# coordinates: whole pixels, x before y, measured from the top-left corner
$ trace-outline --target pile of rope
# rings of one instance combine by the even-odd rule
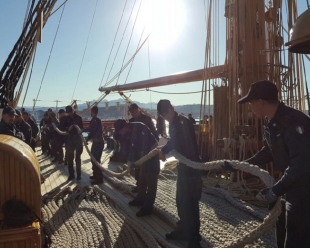
[[[144,222],[131,218],[124,210],[120,211],[120,207],[114,199],[99,188],[84,187],[80,189],[75,189],[65,188],[61,191],[48,193],[43,198],[43,202],[42,211],[45,231],[49,237],[51,242],[49,247],[53,248],[82,247],[88,248],[91,247],[150,247],[154,248],[165,247],[171,248],[175,247],[167,242],[164,238],[146,228]]]

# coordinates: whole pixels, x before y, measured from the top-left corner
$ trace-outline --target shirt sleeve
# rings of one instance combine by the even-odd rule
[[[244,161],[247,162],[254,165],[263,165],[272,162],[273,160],[272,154],[270,149],[265,139],[264,138],[263,145],[263,146],[260,151],[258,151],[255,155],[250,158]]]
[[[310,154],[309,150],[310,144],[310,129],[307,124],[304,126],[290,125],[287,129],[284,135],[284,141],[287,147],[290,159],[289,165],[281,179],[275,184],[273,188],[273,192],[278,196],[282,195],[299,184],[308,181],[310,176],[310,167],[309,163],[310,159]]]

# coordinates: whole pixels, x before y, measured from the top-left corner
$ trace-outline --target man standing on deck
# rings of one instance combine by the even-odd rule
[[[87,138],[87,141],[92,139],[93,144],[92,142],[91,152],[97,162],[101,163],[101,158],[104,146],[103,133],[101,120],[97,117],[98,113],[98,108],[99,107],[95,106],[91,108],[91,113],[92,119],[91,119],[89,127],[84,129],[83,131],[85,132],[89,132],[89,134]],[[92,179],[91,184],[102,184],[103,182],[103,175],[101,169],[95,164],[96,163],[92,161],[92,165],[93,175],[89,177]]]
[[[138,160],[147,154],[152,150],[157,147],[158,143],[156,139],[148,127],[144,124],[140,122],[134,122],[126,123],[126,120],[118,119],[114,124],[115,131],[113,137],[117,140],[121,142],[125,150],[126,160],[129,162],[134,162]],[[153,205],[155,201],[157,188],[157,182],[160,169],[160,165],[158,155],[157,155],[152,158],[144,163],[140,166],[140,178],[138,188],[138,193],[132,202],[128,202],[130,206],[143,206],[136,214],[137,217],[141,217],[152,214],[153,209]]]
[[[47,127],[49,126],[51,122],[48,111],[47,113],[46,111],[43,118],[40,122],[40,125],[39,125],[41,132],[42,150],[42,154],[46,153],[47,157],[48,156],[51,154],[51,150],[49,142],[49,136],[50,134]]]
[[[133,118],[129,119],[129,122],[141,122],[145,124],[150,130],[154,137],[156,138],[157,142],[159,141],[159,137],[152,120],[149,116],[142,113],[139,108],[137,104],[134,103],[130,105],[128,109],[132,117]],[[137,193],[138,191],[139,180],[140,174],[140,168],[136,168],[135,170],[136,188],[135,187],[132,191],[133,193]]]
[[[199,233],[200,226],[199,209],[199,201],[201,197],[202,187],[201,171],[193,169],[179,162],[177,169],[178,173],[177,178],[177,184],[176,201],[178,213],[180,219],[177,223],[177,229],[165,235],[167,239],[176,240],[189,240],[188,248],[200,248],[201,235]],[[162,116],[165,120],[169,122],[169,131],[170,139],[164,147],[158,149],[159,157],[162,161],[166,160],[165,155],[174,150],[176,151],[191,161],[201,162],[200,156],[193,123],[186,117],[175,112],[174,109],[169,100],[159,100],[157,107],[158,114]]]
[[[32,138],[30,144],[30,145],[34,152],[35,152],[36,140],[36,138],[38,134],[39,130],[37,124],[29,117],[29,113],[24,111],[23,113],[22,111],[22,116],[24,120],[25,121],[31,126],[32,132]]]
[[[81,180],[81,155],[83,151],[83,144],[80,135],[77,130],[73,125],[77,125],[82,131],[83,129],[83,124],[81,116],[77,115],[73,110],[72,106],[68,105],[66,108],[66,112],[68,115],[66,119],[65,120],[64,127],[65,129],[69,134],[66,140],[65,144],[67,156],[69,173],[68,181],[73,180],[75,177],[75,172],[73,167],[74,153],[75,152],[76,171],[77,173],[77,180]]]
[[[2,114],[2,118],[0,122],[0,134],[10,135],[11,136],[15,137],[24,141],[24,135],[17,129],[13,123],[14,123],[14,120],[17,115],[14,109],[8,106],[7,106],[3,108]]]
[[[278,91],[276,85],[266,80],[253,83],[250,88],[248,94],[238,101],[239,104],[249,103],[249,107],[258,118],[264,118],[264,144],[261,150],[252,157],[246,161],[251,164],[257,165],[261,165],[273,162],[276,168],[283,173],[282,178],[271,188],[266,189],[261,192],[267,202],[271,204],[275,202],[277,198],[282,196],[283,202],[282,211],[277,223],[277,242],[279,248],[306,248],[310,247],[310,156],[310,118],[302,112],[287,106],[278,100]]]
[[[16,109],[15,112],[17,115],[15,116],[14,123],[17,129],[21,131],[23,134],[25,139],[25,143],[29,145],[29,146],[31,145],[32,133],[31,126],[26,122],[23,119],[20,111]]]

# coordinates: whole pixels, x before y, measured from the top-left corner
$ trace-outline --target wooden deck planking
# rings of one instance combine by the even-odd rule
[[[81,180],[77,180],[75,179],[69,182],[68,183],[67,179],[69,175],[68,171],[68,167],[63,165],[64,164],[59,165],[51,162],[52,159],[38,154],[42,153],[40,149],[37,149],[37,154],[40,164],[42,174],[45,178],[45,182],[41,186],[41,194],[43,195],[56,188],[62,188],[70,185],[70,186],[75,184],[81,187],[85,186],[90,185],[90,181],[89,176],[92,175],[92,166],[91,161],[87,152],[84,147],[81,158],[82,162],[82,169]],[[166,223],[155,215],[146,216],[142,218],[138,218],[135,214],[140,209],[137,207],[128,206],[128,202],[133,199],[131,196],[115,188],[108,182],[105,179],[103,184],[99,185],[107,194],[116,199],[120,205],[119,207],[128,214],[131,218],[135,219],[149,229],[158,234],[164,238],[166,233],[172,231],[173,229],[170,225]],[[115,171],[117,164],[110,163],[107,157],[108,150],[104,150],[102,158],[103,166]],[[186,247],[186,242],[169,241],[170,243],[175,245],[179,247]]]

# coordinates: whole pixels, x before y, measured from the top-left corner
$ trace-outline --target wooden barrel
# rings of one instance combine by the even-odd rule
[[[15,197],[16,199],[24,202],[40,217],[41,197],[41,193],[40,172],[39,163],[36,156],[31,147],[26,144],[22,141],[14,137],[6,135],[0,135],[0,208],[4,202]],[[5,247],[39,247],[40,243],[40,234],[39,223],[33,223],[31,226],[23,228],[8,229],[4,230],[0,228],[0,248]],[[22,233],[35,233],[35,235],[25,235],[24,241]],[[1,220],[3,216],[0,215]]]

